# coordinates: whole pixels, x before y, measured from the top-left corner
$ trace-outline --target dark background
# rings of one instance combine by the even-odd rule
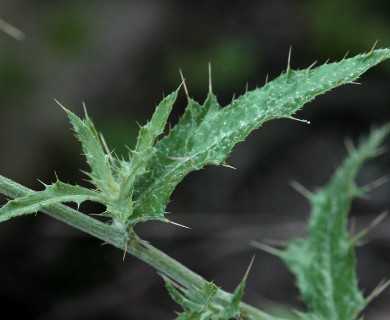
[[[38,179],[48,184],[55,179],[55,173],[64,181],[85,185],[84,176],[79,169],[86,169],[79,145],[72,133],[66,116],[53,100],[55,98],[68,108],[81,115],[83,100],[98,129],[103,132],[110,147],[121,153],[134,144],[139,123],[145,123],[164,94],[172,92],[180,84],[179,67],[184,72],[191,95],[201,103],[208,91],[208,62],[212,65],[213,87],[222,105],[228,104],[233,96],[262,85],[267,75],[272,80],[286,68],[289,47],[292,46],[292,68],[306,68],[314,61],[339,60],[349,51],[349,56],[369,50],[378,38],[378,48],[390,45],[390,4],[389,0],[235,1],[6,1],[0,1],[0,17],[21,29],[27,36],[20,42],[0,31],[0,173],[33,189],[43,189]],[[248,280],[245,301],[275,314],[282,314],[281,302],[303,310],[293,278],[278,259],[251,247],[250,240],[285,239],[303,235],[310,206],[290,185],[293,179],[312,190],[326,182],[345,155],[344,139],[349,136],[355,141],[372,126],[390,121],[390,63],[385,62],[366,73],[360,80],[362,85],[345,86],[319,97],[296,115],[300,118],[310,120],[310,125],[288,119],[268,123],[237,147],[227,162],[238,170],[214,166],[192,174],[175,190],[169,208],[171,220],[190,226],[191,231],[154,221],[136,227],[139,234],[189,267],[228,291],[232,291],[241,279],[254,252],[256,259]],[[163,282],[153,269],[130,256],[122,263],[122,252],[41,214],[11,220],[0,225],[0,305],[2,313],[30,319],[172,319],[180,308],[173,303],[163,287]],[[390,224],[388,218],[371,233],[365,246],[358,248],[360,288],[368,295],[382,279],[390,276]],[[357,227],[361,228],[390,206],[389,184],[371,193],[370,198],[355,200],[352,211]],[[390,155],[386,154],[368,164],[360,176],[361,183],[366,183],[389,173]],[[389,289],[368,307],[365,318],[372,320],[390,319]],[[170,121],[174,125],[185,106],[185,97],[183,91]],[[85,204],[83,212],[95,212],[97,208]]]

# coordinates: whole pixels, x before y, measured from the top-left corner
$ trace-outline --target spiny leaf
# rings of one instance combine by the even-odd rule
[[[196,320],[227,320],[239,317],[240,312],[239,307],[244,291],[246,280],[253,261],[253,258],[245,275],[240,283],[234,291],[229,299],[224,299],[218,295],[219,288],[213,282],[206,282],[203,288],[192,287],[190,288],[184,288],[178,285],[168,278],[164,277],[166,287],[169,293],[176,303],[182,306],[184,310],[179,316],[177,320],[191,319]],[[264,320],[278,320],[264,313]]]
[[[210,308],[211,301],[214,298],[218,291],[218,287],[214,284],[210,282],[206,282],[204,288],[202,289],[196,287],[188,288],[184,288],[178,285],[168,278],[164,277],[166,287],[169,293],[176,303],[180,304],[184,310],[179,316],[177,320],[187,319],[200,320],[206,320],[217,319]],[[224,307],[220,306],[212,306],[217,310],[222,311]]]
[[[66,202],[76,202],[78,205],[82,202],[89,200],[99,202],[103,201],[100,193],[78,186],[74,186],[57,181],[56,183],[46,186],[45,190],[32,193],[32,194],[13,200],[8,201],[4,206],[0,208],[0,222],[19,216],[26,214],[36,213],[38,211],[42,208],[55,204]]]
[[[77,116],[71,111],[60,105],[67,114],[72,124],[77,137],[82,144],[83,152],[91,169],[91,173],[89,175],[93,184],[106,195],[109,197],[118,192],[118,187],[113,176],[110,163],[110,155],[105,154],[103,147],[93,123],[86,113],[84,121]]]
[[[163,99],[157,107],[151,119],[145,126],[141,127],[137,140],[137,143],[135,149],[136,152],[141,152],[148,149],[153,146],[156,138],[163,133],[165,127],[170,113],[175,102],[178,94],[179,87],[176,91],[172,93]]]
[[[133,202],[130,196],[129,198],[124,199],[121,201],[114,201],[106,202],[105,204],[107,208],[105,214],[106,215],[114,219],[116,223],[114,223],[118,226],[120,226],[124,229],[126,229],[127,225],[128,218],[130,217],[133,211]]]
[[[273,119],[284,118],[289,118],[306,103],[312,100],[317,96],[343,84],[351,83],[371,67],[390,57],[390,49],[380,49],[335,63],[326,64],[314,69],[297,71],[291,69],[263,87],[247,93],[237,99],[230,105],[224,108],[220,107],[214,95],[211,92],[203,106],[190,100],[186,111],[183,117],[167,136],[156,143],[155,147],[157,151],[149,162],[146,174],[136,182],[133,197],[135,201],[134,213],[131,218],[131,223],[135,223],[154,219],[166,221],[164,214],[170,196],[176,186],[189,172],[200,169],[209,164],[217,165],[223,163],[236,143],[242,141],[254,130],[258,128],[265,122]]]
[[[227,319],[235,318],[235,317],[239,316],[240,312],[239,310],[239,306],[244,294],[244,291],[248,275],[254,261],[254,257],[253,257],[247,270],[243,278],[232,294],[231,300],[229,305],[224,311],[223,317]]]
[[[319,319],[348,320],[355,319],[366,305],[364,298],[358,287],[356,272],[356,259],[353,244],[347,230],[347,216],[350,210],[351,202],[354,197],[362,194],[365,188],[356,187],[355,178],[364,162],[376,154],[379,146],[385,137],[390,131],[390,124],[375,131],[361,144],[360,148],[350,153],[346,159],[327,185],[313,194],[308,195],[312,207],[307,238],[290,241],[285,251],[275,251],[274,253],[280,256],[297,278],[297,284],[302,295],[309,308],[309,314],[301,314],[301,319]]]
[[[201,289],[196,287],[188,288],[184,288],[179,286],[169,279],[165,278],[166,287],[169,293],[176,303],[180,304],[184,310],[175,320],[185,320],[189,319],[194,320],[228,320],[234,317],[239,313],[236,305],[232,306],[226,305],[226,301],[217,298],[217,292],[220,289],[211,282],[206,282],[205,286]]]
[[[120,194],[119,199],[125,199],[130,197],[133,190],[134,182],[138,176],[143,174],[148,163],[148,162],[156,150],[153,146],[157,137],[162,134],[166,125],[169,115],[176,100],[179,88],[177,90],[163,99],[157,107],[150,121],[145,126],[141,127],[139,133],[134,151],[132,151],[130,163],[128,162],[122,162],[121,172],[122,174],[121,180]]]

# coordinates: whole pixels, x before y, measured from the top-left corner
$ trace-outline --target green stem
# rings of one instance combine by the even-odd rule
[[[129,242],[127,233],[107,224],[101,222],[64,205],[58,204],[42,209],[42,212],[73,227],[85,232],[97,238],[122,250],[126,250],[130,254],[141,260],[172,279],[179,284],[185,287],[195,286],[199,288],[204,287],[206,280],[197,274],[140,238],[135,235]],[[33,191],[11,180],[0,175],[0,192],[9,197],[16,198],[24,196],[33,192]],[[255,320],[261,320],[276,319],[249,305],[241,303],[240,308],[242,319]],[[226,301],[230,301],[232,295],[220,289],[219,296]]]

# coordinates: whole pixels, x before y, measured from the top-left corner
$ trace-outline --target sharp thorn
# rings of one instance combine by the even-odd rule
[[[312,69],[317,63],[318,61],[317,60],[313,62],[307,69],[308,70]]]
[[[232,169],[236,170],[237,168],[230,165],[224,162],[220,164],[222,165],[221,166]]]
[[[383,279],[371,293],[366,299],[366,304],[370,303],[371,301],[379,295],[389,286],[390,286],[390,280],[387,280]]]
[[[125,245],[122,259],[124,262],[127,253],[129,241],[130,241],[132,240],[127,240]]]
[[[209,61],[208,65],[209,79],[209,92],[211,95],[212,91],[212,75],[211,64]]]
[[[84,113],[86,118],[88,118],[88,115],[85,102],[84,101],[82,102]]]
[[[102,143],[103,147],[105,150],[108,156],[109,155],[111,154],[111,153],[106,142],[106,140],[105,140],[103,135],[101,134],[103,133],[99,133],[99,136]]]
[[[174,222],[170,220],[167,221],[167,222],[174,225],[187,229],[191,229],[191,228],[181,224]]]
[[[57,99],[53,98],[53,99],[59,106],[65,110],[67,110]]]
[[[268,245],[275,247],[279,247],[283,248],[287,246],[288,242],[288,241],[272,239],[263,239],[263,242]]]
[[[270,246],[266,244],[255,241],[251,241],[250,244],[254,247],[261,250],[277,256],[279,256],[280,255],[282,251],[274,248],[275,247]]]
[[[296,121],[302,122],[308,124],[310,124],[310,121],[303,119],[301,119],[290,116],[289,118]]]
[[[190,98],[188,89],[186,85],[185,79],[181,70],[180,68],[179,70],[182,81],[182,83],[184,88],[188,103],[190,103]]]
[[[371,49],[366,55],[366,57],[367,57],[371,56],[374,52],[376,46],[378,42],[378,38],[374,43],[374,44]]]
[[[367,226],[357,233],[355,234],[351,237],[352,243],[356,244],[355,245],[365,237],[366,237],[368,233],[372,231],[375,227],[387,217],[388,213],[388,211],[384,211],[371,222]]]
[[[248,267],[244,276],[244,279],[247,279],[248,276],[254,262],[255,258],[255,253],[252,257]]]
[[[389,176],[384,176],[370,183],[363,187],[366,192],[368,192],[377,188],[388,182],[389,182],[390,179]]]
[[[44,183],[44,182],[39,179],[36,180],[40,183],[46,188],[48,185]],[[58,181],[57,175],[56,178]],[[56,173],[55,174],[56,176]]]
[[[288,76],[289,73],[291,69],[291,54],[292,48],[290,45],[289,51],[287,64],[286,75]]]
[[[295,190],[306,198],[310,198],[312,195],[312,193],[306,188],[301,184],[298,182],[294,180],[293,179],[290,183],[290,186]]]
[[[19,41],[23,40],[25,38],[25,34],[21,31],[12,25],[2,19],[0,19],[0,30],[1,30],[10,36]]]

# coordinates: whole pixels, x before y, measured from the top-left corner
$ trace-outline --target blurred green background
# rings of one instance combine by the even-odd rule
[[[19,41],[0,31],[0,173],[34,189],[42,189],[38,179],[48,184],[55,179],[55,171],[61,180],[86,185],[81,169],[87,169],[66,117],[53,98],[81,116],[83,101],[97,127],[104,135],[110,147],[120,154],[134,144],[139,124],[145,123],[164,94],[172,92],[181,82],[179,68],[184,74],[191,96],[202,103],[208,91],[208,63],[212,66],[213,89],[222,105],[229,104],[232,98],[264,84],[267,74],[270,81],[286,68],[288,51],[292,47],[292,67],[303,69],[317,60],[319,64],[370,50],[377,39],[377,47],[390,46],[390,4],[389,0],[235,1],[227,2],[207,1],[0,1],[0,17],[25,32],[25,40]],[[250,247],[249,240],[266,238],[283,239],[303,235],[309,208],[305,200],[290,187],[289,182],[295,179],[311,190],[324,183],[346,154],[343,141],[347,135],[355,140],[372,126],[390,121],[390,64],[386,62],[362,76],[360,85],[342,87],[318,98],[296,116],[311,121],[311,125],[284,120],[268,123],[236,148],[227,162],[238,170],[212,167],[190,175],[177,189],[168,208],[172,220],[190,226],[190,231],[155,222],[138,226],[139,234],[225,289],[232,291],[241,278],[254,251],[257,259],[248,281],[246,301],[266,310],[283,311],[273,302],[281,302],[303,309],[292,277],[277,259]],[[34,319],[172,319],[177,308],[163,288],[162,281],[151,268],[130,257],[121,262],[122,253],[43,215],[39,214],[0,224],[0,305],[4,314]],[[358,250],[360,286],[369,293],[382,278],[389,277],[390,263],[390,224],[387,219],[370,236],[370,242]],[[372,193],[370,199],[358,199],[352,208],[357,227],[362,227],[390,205],[389,188],[388,184]],[[366,166],[359,178],[363,184],[389,172],[390,156],[385,155]],[[366,314],[367,319],[380,320],[390,318],[389,289],[371,305]],[[183,91],[169,122],[174,125],[185,108],[185,96]],[[102,209],[86,204],[83,212],[95,212]]]

